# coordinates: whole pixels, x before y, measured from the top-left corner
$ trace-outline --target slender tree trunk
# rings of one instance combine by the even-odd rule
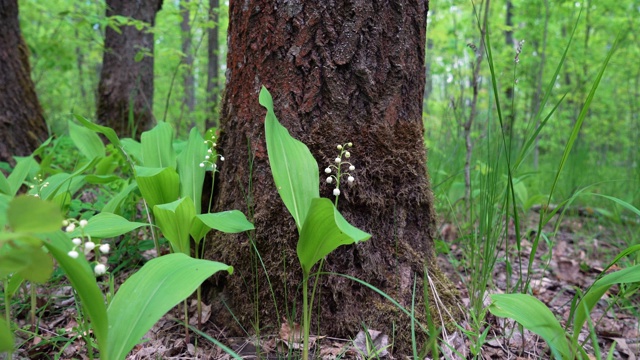
[[[536,128],[540,125],[540,118],[539,114],[542,96],[542,87],[543,77],[546,60],[546,52],[548,29],[548,23],[550,15],[549,0],[544,0],[544,9],[545,13],[544,18],[544,25],[542,39],[542,48],[540,52],[540,62],[536,78],[536,90],[533,97],[534,108],[532,113],[536,120]],[[534,143],[533,159],[534,165],[534,170],[537,170],[539,166],[539,137],[536,137]]]
[[[480,87],[480,70],[484,53],[485,39],[488,21],[488,15],[490,7],[490,0],[486,0],[480,8],[479,14],[482,18],[479,47],[472,46],[475,56],[475,61],[472,65],[472,77],[471,84],[473,93],[471,101],[470,109],[467,121],[463,125],[463,130],[465,141],[466,154],[464,167],[465,189],[465,202],[467,215],[471,218],[471,161],[473,148],[473,144],[471,138],[471,131],[477,112],[477,105]]]
[[[98,90],[97,122],[113,128],[119,136],[124,137],[128,136],[138,138],[142,132],[151,128],[155,121],[152,112],[153,101],[154,37],[148,28],[139,30],[134,26],[123,26],[117,31],[107,26],[102,70]],[[130,1],[126,0],[107,0],[106,17],[120,15],[144,22],[150,27],[154,27],[156,14],[161,8],[163,0]]]
[[[514,40],[513,35],[513,4],[511,0],[507,0],[505,10],[505,23],[506,29],[504,33],[505,35],[505,44],[509,47],[515,49],[517,45]],[[513,103],[514,89],[515,84],[507,83],[504,91],[506,100],[508,100],[503,103],[509,105],[504,108],[502,113],[506,114],[506,118],[508,123],[513,122],[513,117],[515,116],[514,111],[515,110],[512,106]]]
[[[217,126],[219,93],[220,92],[218,84],[219,60],[218,62],[219,43],[218,39],[219,35],[219,0],[209,0],[209,18],[213,25],[208,31],[208,67],[207,90],[207,106],[209,110],[209,114],[207,118],[206,128]]]
[[[422,102],[425,80],[424,56],[427,1],[398,0],[393,2],[364,0],[324,2],[250,0],[230,2],[230,17],[227,85],[222,107],[219,146],[226,159],[219,174],[215,211],[239,209],[249,214],[256,228],[252,236],[215,234],[206,257],[234,265],[234,275],[219,279],[217,287],[225,286],[221,298],[245,328],[267,328],[273,333],[285,319],[300,322],[301,298],[301,271],[296,254],[297,233],[295,225],[279,197],[272,179],[264,138],[264,109],[258,105],[258,93],[263,84],[273,95],[276,115],[293,136],[307,144],[323,170],[337,154],[336,145],[353,142],[351,161],[356,169],[352,174],[356,179],[354,187],[345,187],[340,195],[339,208],[348,221],[373,235],[369,241],[353,246],[343,246],[326,258],[323,271],[352,275],[377,287],[409,308],[413,298],[424,310],[423,281],[428,274],[438,285],[437,292],[446,309],[455,313],[453,288],[439,271],[433,249],[435,218],[432,195],[425,165],[426,158],[423,135]],[[340,276],[322,274],[315,295],[312,329],[324,335],[343,337],[353,336],[365,326],[394,336],[396,349],[399,354],[410,354],[411,335],[408,318],[385,299],[370,289]],[[241,331],[222,305],[217,319],[232,331]],[[319,184],[322,196],[333,198],[331,185]],[[427,336],[418,330],[419,347]],[[258,249],[260,260],[256,259],[252,243]],[[424,320],[424,312],[418,311],[418,319]],[[451,319],[443,312],[445,322]]]
[[[425,66],[425,88],[423,96],[423,106],[426,113],[428,114],[430,113],[429,106],[429,100],[433,90],[433,83],[431,66],[432,60],[431,52],[433,48],[434,44],[432,39],[427,39],[426,47],[427,46]]]
[[[31,154],[48,136],[48,132],[42,109],[38,100],[33,82],[31,78],[28,49],[21,35],[18,18],[18,0],[0,0],[0,132],[3,136],[0,142],[0,160],[14,164],[13,155],[24,156]]]
[[[190,20],[190,11],[189,6],[190,0],[181,0],[180,5],[180,11],[182,16],[181,27],[183,62],[183,84],[184,92],[180,118],[178,122],[180,125],[183,118],[192,119],[190,115],[195,110],[195,81],[193,71],[193,65],[194,61],[192,45],[192,30]],[[187,125],[188,129],[196,124],[191,120],[187,120],[190,122]],[[182,130],[180,126],[178,126],[178,131]]]

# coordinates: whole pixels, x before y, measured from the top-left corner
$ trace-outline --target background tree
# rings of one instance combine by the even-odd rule
[[[207,65],[207,107],[209,115],[207,117],[206,128],[211,128],[217,124],[217,119],[219,92],[218,80],[219,64],[218,58],[219,54],[219,13],[220,11],[219,0],[209,0],[209,19],[211,23],[208,30]]]
[[[228,77],[222,107],[219,146],[226,159],[221,169],[216,209],[244,209],[252,216],[256,229],[249,242],[245,236],[215,238],[208,250],[208,257],[235,265],[235,274],[227,280],[224,299],[244,327],[278,327],[284,317],[299,322],[290,312],[299,308],[301,273],[296,255],[297,234],[295,225],[278,196],[269,167],[263,132],[264,111],[258,103],[258,92],[263,84],[272,92],[277,116],[295,137],[307,144],[323,169],[337,156],[336,145],[352,142],[355,186],[342,188],[338,207],[349,222],[373,235],[369,242],[341,248],[327,258],[323,270],[355,276],[376,286],[406,306],[410,306],[413,293],[417,303],[422,304],[422,286],[426,268],[439,286],[439,296],[450,306],[454,297],[446,280],[440,277],[433,250],[435,220],[423,141],[422,102],[425,80],[425,37],[427,1],[384,2],[367,0],[326,2],[307,2],[305,6],[292,4],[279,6],[268,0],[254,0],[247,2],[230,2]],[[321,276],[316,297],[320,323],[311,326],[322,334],[345,337],[354,335],[365,326],[391,333],[394,322],[408,324],[408,319],[382,297],[364,286],[337,276]],[[396,326],[395,345],[407,352],[411,343],[409,326]],[[254,243],[268,272],[269,284],[252,248]],[[323,183],[320,195],[332,198],[333,187]],[[416,292],[412,291],[414,279],[419,283]],[[234,324],[230,317],[225,325]]]
[[[191,15],[191,0],[180,0],[180,8],[182,19],[180,26],[182,41],[181,47],[183,55],[183,93],[183,98],[180,117],[177,124],[177,131],[180,132],[182,127],[182,119],[187,118],[187,130],[196,124],[191,116],[195,109],[195,80],[193,68],[194,60],[192,45],[192,28],[190,19]]]
[[[110,26],[106,29],[103,63],[98,87],[97,118],[98,123],[111,127],[121,136],[139,137],[140,133],[150,128],[154,121],[152,110],[154,87],[154,36],[150,29],[155,23],[156,14],[162,7],[163,0],[132,1],[122,0],[107,0],[107,17],[118,16],[128,17],[133,20],[123,20],[124,24],[120,27]]]
[[[24,156],[29,154],[39,146],[48,136],[47,127],[31,76],[29,61],[29,52],[21,34],[18,18],[18,0],[0,0],[0,85],[0,132],[3,136],[0,142],[0,161],[13,162],[12,155]]]

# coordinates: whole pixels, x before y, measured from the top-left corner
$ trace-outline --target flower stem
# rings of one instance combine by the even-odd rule
[[[303,344],[303,352],[302,356],[303,360],[309,360],[309,347],[310,325],[310,312],[308,306],[308,286],[309,274],[303,271],[303,329],[304,333]]]

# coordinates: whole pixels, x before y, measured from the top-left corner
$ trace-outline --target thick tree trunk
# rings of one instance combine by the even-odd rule
[[[218,38],[219,34],[219,28],[218,24],[219,20],[219,0],[209,0],[209,19],[213,22],[213,26],[208,31],[208,51],[207,55],[208,59],[207,97],[207,105],[209,109],[209,114],[207,117],[206,128],[210,128],[217,125],[218,111],[219,88],[218,84],[219,60],[218,62],[219,46]]]
[[[48,132],[42,109],[36,95],[34,84],[30,76],[30,70],[28,50],[20,31],[18,17],[18,0],[0,0],[0,133],[2,137],[0,144],[0,161],[14,162],[12,155],[24,156],[28,155],[40,145],[47,137]]]
[[[153,97],[154,35],[147,29],[138,30],[135,26],[122,26],[117,33],[112,27],[107,27],[106,32],[102,71],[98,88],[97,122],[113,128],[120,137],[138,137],[143,131],[147,130],[154,124],[154,118],[152,112]],[[131,1],[127,0],[107,0],[106,17],[118,15],[127,17],[147,23],[150,27],[154,26],[156,14],[162,6],[162,0]]]
[[[348,221],[373,235],[369,241],[354,246],[342,247],[327,257],[323,270],[354,276],[378,287],[407,307],[411,306],[413,283],[417,281],[415,300],[424,309],[422,285],[426,270],[439,286],[439,295],[449,309],[455,296],[437,268],[433,247],[435,221],[423,139],[422,102],[425,80],[424,56],[427,1],[374,1],[368,0],[317,2],[251,0],[230,2],[230,16],[227,85],[222,107],[219,146],[226,159],[219,175],[215,210],[241,209],[250,215],[256,228],[250,240],[246,234],[235,236],[216,234],[207,251],[208,258],[225,262],[235,267],[234,274],[218,282],[218,286],[225,285],[222,298],[245,328],[257,327],[275,333],[284,319],[301,322],[301,271],[296,254],[297,232],[293,220],[278,196],[269,166],[263,132],[265,112],[258,103],[258,94],[262,84],[272,92],[277,116],[292,135],[307,144],[323,170],[337,155],[336,145],[353,142],[351,162],[356,166],[354,187],[344,187],[338,207]],[[395,345],[400,352],[408,354],[410,342],[409,319],[389,302],[370,289],[340,276],[322,275],[315,296],[312,329],[324,335],[344,337],[353,336],[365,326],[391,334],[395,322]],[[220,310],[218,319],[233,329],[235,324],[226,310]],[[331,185],[319,184],[322,196],[333,198]],[[261,261],[257,260],[251,241],[255,242]],[[268,271],[269,283],[260,261]]]

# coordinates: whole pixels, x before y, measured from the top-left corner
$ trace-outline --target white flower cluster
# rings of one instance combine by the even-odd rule
[[[353,184],[355,179],[350,172],[355,170],[355,166],[350,163],[347,159],[351,158],[351,153],[347,149],[354,145],[350,142],[343,145],[337,145],[336,149],[340,151],[339,156],[334,159],[333,164],[330,164],[324,171],[328,176],[325,181],[329,184],[336,184],[332,194],[336,197],[340,195],[340,181],[343,176],[345,176],[349,185]],[[343,171],[343,166],[347,167],[348,171]]]
[[[215,135],[212,135],[210,140],[205,140],[204,143],[208,145],[207,153],[205,156],[205,160],[198,165],[202,168],[208,168],[205,170],[217,171],[217,165],[212,161],[212,157],[215,159],[217,156],[222,162],[225,160],[224,156],[215,153],[215,149],[217,145],[215,141],[216,138]]]
[[[48,187],[50,183],[47,181],[45,182],[40,174],[39,174],[35,177],[33,177],[33,179],[36,183],[36,185],[30,185],[29,188],[31,189],[35,189],[36,193],[32,195],[35,197],[40,197],[40,193],[44,188]]]
[[[71,240],[74,246],[72,250],[68,252],[68,256],[74,259],[78,258],[79,254],[78,250],[82,251],[85,256],[97,248],[101,254],[108,254],[110,250],[110,246],[108,243],[100,244],[94,243],[89,235],[84,233],[84,229],[88,223],[87,220],[82,220],[78,221],[75,219],[67,219],[62,222],[62,224],[65,228],[65,232],[70,233],[74,232],[78,228],[80,229],[81,235],[80,237],[75,237]],[[99,262],[100,256],[96,253],[96,263],[94,267],[94,272],[96,276],[100,276],[106,273],[107,269],[105,264]]]

